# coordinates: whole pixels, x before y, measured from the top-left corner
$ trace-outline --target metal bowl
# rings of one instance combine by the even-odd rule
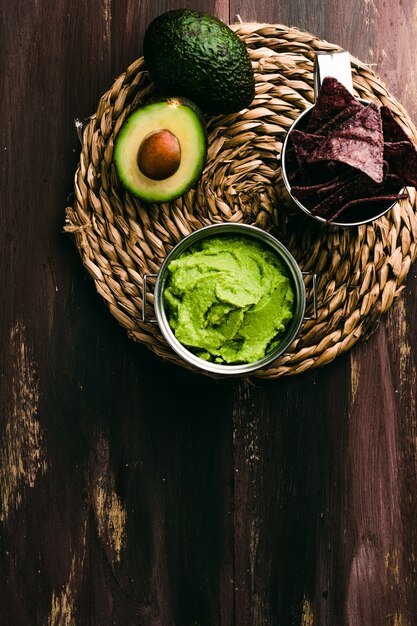
[[[306,302],[306,292],[302,273],[296,261],[289,251],[274,237],[268,233],[254,226],[243,224],[224,224],[208,226],[200,229],[187,236],[169,253],[156,276],[154,299],[155,320],[170,347],[185,361],[191,365],[202,370],[216,374],[233,375],[246,375],[257,369],[266,367],[276,359],[287,349],[298,333],[304,318]],[[231,234],[248,237],[259,241],[274,252],[285,266],[292,281],[295,298],[295,308],[293,317],[286,329],[278,345],[261,359],[251,363],[225,365],[204,360],[196,355],[185,346],[179,342],[170,326],[164,304],[164,292],[169,276],[168,268],[169,264],[187,249],[202,239]],[[145,275],[144,280],[143,304],[146,303],[146,288],[147,278],[151,275]],[[143,315],[144,321],[148,321],[146,315],[144,304]]]
[[[389,211],[398,201],[382,201],[366,213],[365,216],[354,210],[350,212],[348,216],[343,215],[342,219],[338,219],[328,223],[326,219],[320,216],[312,214],[309,209],[302,204],[292,193],[290,183],[288,179],[286,157],[288,144],[291,133],[294,129],[303,130],[314,107],[314,104],[300,114],[288,130],[283,143],[280,157],[281,163],[282,182],[279,186],[279,190],[281,194],[286,200],[287,205],[295,209],[302,212],[310,218],[324,225],[332,227],[353,227],[362,225],[373,221],[381,217]],[[368,105],[369,101],[357,98],[364,106]],[[399,195],[404,192],[404,188],[398,190]]]

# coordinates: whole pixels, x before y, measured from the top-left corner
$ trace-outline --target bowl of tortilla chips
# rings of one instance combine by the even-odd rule
[[[323,79],[315,104],[300,115],[290,128],[284,140],[281,156],[282,177],[286,192],[295,206],[317,221],[334,226],[356,226],[370,222],[382,216],[399,200],[407,196],[406,186],[417,186],[417,150],[388,107],[357,98],[334,77],[328,76]]]

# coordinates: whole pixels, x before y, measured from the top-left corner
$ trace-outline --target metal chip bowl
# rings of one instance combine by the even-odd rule
[[[355,227],[372,222],[386,214],[399,200],[383,201],[374,207],[372,211],[367,212],[366,216],[359,215],[357,211],[352,211],[349,217],[333,221],[328,223],[326,219],[320,216],[312,214],[292,193],[287,171],[286,160],[287,149],[291,133],[294,129],[303,130],[313,109],[313,105],[301,113],[288,130],[283,143],[280,158],[281,164],[282,182],[279,186],[279,191],[282,197],[286,198],[286,203],[296,211],[299,210],[313,220],[327,227]],[[370,101],[358,98],[359,102],[366,106]],[[405,192],[405,188],[401,187],[398,191],[399,195]]]

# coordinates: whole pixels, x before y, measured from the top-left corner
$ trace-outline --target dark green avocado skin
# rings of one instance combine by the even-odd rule
[[[204,113],[211,115],[233,113],[247,107],[252,102],[255,92],[254,74],[246,47],[236,34],[224,23],[211,15],[188,9],[177,9],[166,12],[153,20],[146,30],[144,41],[144,56],[146,65],[157,88],[166,94],[185,96],[196,103]]]

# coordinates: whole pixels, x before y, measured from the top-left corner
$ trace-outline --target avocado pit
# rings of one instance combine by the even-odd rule
[[[137,163],[140,171],[148,178],[155,180],[163,180],[169,178],[178,170],[181,160],[181,150],[179,142],[176,136],[167,129],[161,129],[149,133],[143,140],[139,147],[137,158]]]

